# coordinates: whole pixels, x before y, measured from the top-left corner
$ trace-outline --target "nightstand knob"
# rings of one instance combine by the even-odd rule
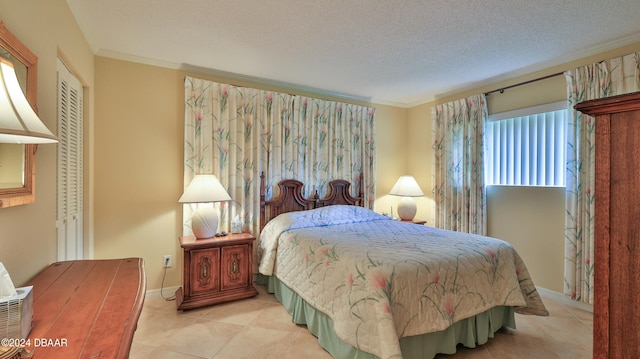
[[[237,273],[238,271],[238,261],[234,258],[233,262],[232,263],[232,273]]]

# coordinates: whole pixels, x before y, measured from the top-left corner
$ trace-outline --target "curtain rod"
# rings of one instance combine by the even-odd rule
[[[563,73],[565,72],[560,72],[552,74],[549,75],[534,79],[519,83],[501,88],[494,90],[486,92],[483,94],[486,96],[492,93],[498,92],[502,93],[506,90],[512,88],[524,85],[542,80],[543,80],[554,77],[565,74]]]

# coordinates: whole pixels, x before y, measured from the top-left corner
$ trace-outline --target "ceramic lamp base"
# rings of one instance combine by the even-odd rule
[[[397,206],[397,212],[400,219],[404,221],[410,221],[414,218],[417,211],[417,207],[415,202],[412,197],[405,196],[401,198],[401,199]]]
[[[210,238],[214,237],[216,233],[218,228],[219,218],[218,213],[216,209],[212,207],[200,207],[193,213],[192,222],[192,230],[195,237],[200,239],[205,238]]]

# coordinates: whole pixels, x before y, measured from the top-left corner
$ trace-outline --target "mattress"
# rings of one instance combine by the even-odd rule
[[[361,351],[380,358],[403,357],[400,340],[444,331],[463,321],[498,308],[509,307],[520,313],[542,315],[548,314],[519,255],[509,243],[498,239],[399,222],[361,207],[336,205],[307,211],[284,213],[271,220],[263,229],[259,240],[260,274],[277,278],[278,283],[289,289],[304,302],[331,320],[332,330],[339,340]]]

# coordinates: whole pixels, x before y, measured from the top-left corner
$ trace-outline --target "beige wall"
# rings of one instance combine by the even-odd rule
[[[400,175],[409,173],[409,159],[406,153],[406,133],[408,129],[407,114],[407,110],[403,108],[373,104],[376,108],[376,151],[377,155],[376,194],[375,210],[380,213],[389,213],[391,208],[395,211],[396,204],[400,199],[397,197],[387,195]]]
[[[564,188],[489,186],[487,190],[487,229],[490,236],[506,240],[512,244],[524,261],[536,285],[562,293],[563,284],[564,262]]]
[[[37,105],[41,119],[55,134],[57,132],[56,109],[56,58],[61,56],[81,79],[88,92],[85,98],[87,125],[90,133],[92,117],[93,58],[93,54],[82,34],[64,0],[32,0],[28,1],[0,0],[0,19],[5,23],[6,27],[38,57],[38,84]],[[8,269],[16,285],[22,284],[49,264],[56,261],[56,227],[55,223],[56,209],[56,145],[49,144],[38,146],[36,165],[36,203],[8,208],[0,210],[0,259]]]
[[[96,76],[95,179],[95,258],[140,257],[144,258],[149,290],[161,288],[163,275],[162,262],[163,255],[174,255],[174,266],[167,270],[164,286],[178,286],[181,282],[182,253],[177,240],[182,231],[182,208],[177,201],[183,189],[184,77],[188,75],[219,81],[230,82],[226,79],[204,74],[197,74],[97,56],[95,62]],[[376,105],[378,166],[376,178],[379,193],[388,193],[399,174],[407,170],[406,147],[404,140],[406,129],[406,110],[397,107]],[[256,84],[235,81],[231,82],[244,86],[262,87]]]
[[[432,128],[431,115],[434,104],[430,103],[410,108],[408,112],[408,123],[407,142],[408,148],[406,153],[409,163],[408,174],[413,175],[420,186],[425,196],[422,198],[415,198],[418,209],[415,218],[427,221],[427,225],[433,225],[434,221],[434,208],[433,183],[434,179],[433,174],[433,170],[432,133]]]
[[[180,254],[177,238],[181,231],[181,209],[177,202],[183,188],[182,179],[184,96],[183,75],[174,70],[99,57],[95,57],[96,102],[95,151],[95,221],[94,244],[96,258],[140,257],[144,259],[147,276],[147,288],[152,289],[161,288],[162,272],[162,255],[174,255],[174,266],[168,270],[165,285],[174,286],[180,283]]]
[[[377,196],[375,210],[381,213],[392,213],[397,216],[396,208],[400,198],[388,194],[399,177],[406,174],[414,176],[424,193],[425,197],[415,198],[417,208],[416,219],[427,220],[428,223],[433,223],[433,196],[430,190],[433,186],[431,173],[433,164],[430,147],[432,137],[430,116],[425,118],[425,113],[430,113],[430,104],[425,104],[406,109],[395,107],[384,107],[377,104],[377,119],[390,119],[377,122],[377,167],[378,171],[376,188]]]

